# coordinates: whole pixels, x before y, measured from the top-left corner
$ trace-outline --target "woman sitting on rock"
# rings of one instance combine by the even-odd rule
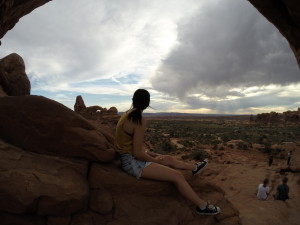
[[[175,184],[181,194],[196,204],[196,213],[207,215],[215,215],[220,212],[220,208],[212,205],[200,199],[188,183],[182,173],[172,168],[191,170],[192,174],[196,175],[206,166],[208,162],[204,160],[204,161],[194,164],[190,164],[174,159],[170,156],[157,154],[150,152],[148,153],[143,150],[144,134],[146,127],[146,121],[142,116],[142,112],[150,105],[150,95],[148,91],[143,89],[137,89],[134,94],[132,100],[133,101],[131,109],[124,113],[117,124],[115,142],[115,150],[119,153],[122,167],[124,171],[138,179],[141,177],[151,179],[171,182]]]

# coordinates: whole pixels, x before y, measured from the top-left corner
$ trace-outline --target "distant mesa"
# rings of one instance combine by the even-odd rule
[[[299,107],[297,111],[288,111],[281,113],[274,112],[258,114],[255,116],[251,115],[250,118],[250,122],[265,123],[278,123],[283,122],[300,123],[300,109]]]

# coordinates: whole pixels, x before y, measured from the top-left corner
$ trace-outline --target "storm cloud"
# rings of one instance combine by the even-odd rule
[[[206,1],[198,12],[191,17],[181,21],[178,25],[178,43],[169,54],[161,63],[155,75],[152,79],[152,84],[155,89],[174,97],[175,96],[191,105],[195,103],[186,99],[191,100],[191,95],[197,95],[202,102],[201,97],[209,98],[213,102],[215,97],[220,100],[235,97],[244,98],[243,101],[251,103],[250,99],[246,98],[244,90],[250,87],[256,86],[261,87],[273,84],[283,86],[300,82],[299,69],[293,54],[287,42],[273,25],[266,20],[249,2],[236,0],[216,1]],[[210,107],[215,107],[218,102],[214,102]]]

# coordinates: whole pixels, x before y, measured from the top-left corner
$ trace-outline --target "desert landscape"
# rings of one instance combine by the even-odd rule
[[[194,162],[207,158],[210,163],[200,175],[194,176],[188,171],[181,171],[195,191],[203,198],[219,205],[222,210],[219,215],[211,217],[195,215],[193,204],[182,197],[173,185],[169,183],[142,179],[138,180],[121,171],[119,160],[115,158],[113,148],[114,130],[120,114],[114,106],[108,110],[98,106],[86,107],[82,98],[77,97],[73,111],[52,100],[40,96],[0,97],[1,133],[0,151],[1,157],[1,177],[0,184],[2,201],[0,205],[2,224],[38,224],[42,225],[117,224],[220,224],[224,225],[239,224],[286,224],[297,225],[300,220],[299,189],[300,185],[299,174],[300,155],[299,136],[300,131],[298,122],[261,123],[255,122],[247,116],[242,116],[188,118],[148,117],[148,126],[145,137],[145,149],[163,154],[169,154],[180,160]],[[283,177],[289,177],[290,199],[285,202],[273,199],[276,189]],[[256,196],[258,186],[265,178],[269,178],[272,189],[270,196],[266,201],[258,200]],[[291,165],[287,166],[287,151],[292,151]],[[269,167],[268,160],[270,155],[274,156],[273,164]],[[7,126],[18,118],[18,126]],[[13,110],[16,106],[20,110]]]
[[[162,153],[170,154],[179,159],[196,161],[205,158],[210,158],[210,164],[197,179],[203,182],[209,182],[216,186],[221,188],[225,193],[225,197],[238,209],[241,224],[299,224],[300,220],[299,212],[300,208],[299,202],[300,178],[299,174],[300,170],[300,135],[299,124],[295,123],[283,124],[285,123],[256,123],[251,119],[244,117],[237,117],[233,116],[225,119],[221,117],[211,118],[206,119],[204,118],[193,119],[189,118],[181,118],[172,119],[164,117],[154,119],[150,118],[146,145],[149,150],[156,149]],[[290,188],[290,199],[285,202],[275,200],[273,196],[276,192],[277,186],[285,175],[289,180],[288,184]],[[262,183],[265,178],[270,179],[271,192],[267,200],[263,201],[256,198],[258,184]],[[287,154],[290,150],[293,152],[291,165],[287,167]],[[274,161],[270,167],[268,163],[270,155],[274,155]],[[158,141],[158,135],[166,139]],[[164,147],[166,151],[162,151]]]
[[[114,150],[114,136],[116,124],[121,114],[116,107],[105,108],[98,106],[86,106],[82,97],[77,95],[73,110],[55,101],[42,96],[30,95],[30,85],[22,58],[16,54],[11,54],[0,61],[5,71],[10,71],[9,76],[3,76],[7,82],[2,87],[0,102],[0,210],[1,224],[37,225],[74,225],[89,224],[93,225],[174,224],[194,225],[199,224],[219,224],[223,225],[242,224],[299,224],[299,142],[300,138],[299,119],[299,110],[281,114],[272,112],[261,116],[203,115],[199,117],[174,115],[161,117],[157,114],[148,117],[148,125],[145,136],[145,149],[163,154],[170,154],[179,159],[194,162],[207,158],[210,162],[201,175],[194,177],[189,171],[182,171],[188,181],[201,198],[209,200],[222,207],[222,211],[218,216],[208,217],[195,215],[193,205],[181,196],[173,185],[169,183],[133,178],[122,171]],[[285,202],[274,200],[272,196],[281,180],[285,176],[289,178],[290,199]],[[273,190],[267,202],[256,200],[257,187],[266,177],[270,179]],[[291,166],[286,165],[287,151],[293,151]],[[269,167],[268,160],[270,155],[274,155],[274,163]]]
[[[171,183],[142,179],[138,180],[121,171],[120,163],[114,150],[114,137],[115,127],[120,115],[117,105],[107,108],[99,106],[86,106],[82,97],[77,95],[73,110],[60,103],[49,98],[31,93],[32,84],[25,71],[25,63],[21,55],[9,52],[4,58],[0,59],[0,225],[163,225],[216,225],[296,225],[300,224],[300,135],[299,108],[283,113],[273,112],[255,115],[234,116],[230,115],[177,115],[172,113],[168,115],[146,115],[148,123],[145,139],[145,149],[163,154],[169,154],[178,159],[193,163],[205,159],[209,159],[209,165],[198,176],[194,176],[188,171],[181,171],[199,196],[221,207],[221,213],[213,217],[199,216],[194,213],[195,206],[180,195]],[[299,5],[296,1],[248,0],[252,5],[276,27],[287,41],[295,57],[296,62],[300,66],[300,52]],[[4,46],[3,38],[24,16],[52,0],[33,0],[23,1],[3,0],[0,4],[0,45]],[[290,190],[290,199],[285,202],[273,199],[277,187],[283,177],[287,177]],[[272,189],[271,193],[266,201],[257,200],[256,195],[258,186],[265,178],[269,178]],[[287,165],[287,154],[292,151],[291,165]],[[30,40],[34,40],[35,34],[25,30]],[[51,64],[44,56],[38,56],[43,63]],[[267,164],[271,154],[274,158],[272,165]],[[70,11],[71,7],[58,13],[63,15]],[[65,39],[62,45],[68,43],[70,39]],[[25,50],[35,52],[34,48]],[[50,20],[56,17],[51,15]],[[241,46],[245,47],[246,41]],[[47,44],[47,40],[41,40]]]

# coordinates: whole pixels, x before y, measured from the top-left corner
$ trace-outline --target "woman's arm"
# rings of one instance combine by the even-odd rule
[[[140,125],[134,124],[133,146],[133,156],[138,159],[144,161],[153,162],[168,166],[170,166],[174,161],[172,157],[167,155],[162,155],[154,153],[150,154],[145,152],[143,149],[144,137],[144,133],[146,126],[146,122],[143,118],[142,123],[142,125]]]
[[[152,157],[154,157],[154,158],[161,155],[161,154],[156,153],[154,152],[146,151],[146,153]]]
[[[159,160],[149,154],[148,154],[143,151],[144,135],[145,130],[146,126],[146,121],[143,117],[142,122],[142,124],[141,125],[135,124],[133,126],[134,130],[133,139],[133,156],[138,159],[143,161],[147,161],[159,163]]]

